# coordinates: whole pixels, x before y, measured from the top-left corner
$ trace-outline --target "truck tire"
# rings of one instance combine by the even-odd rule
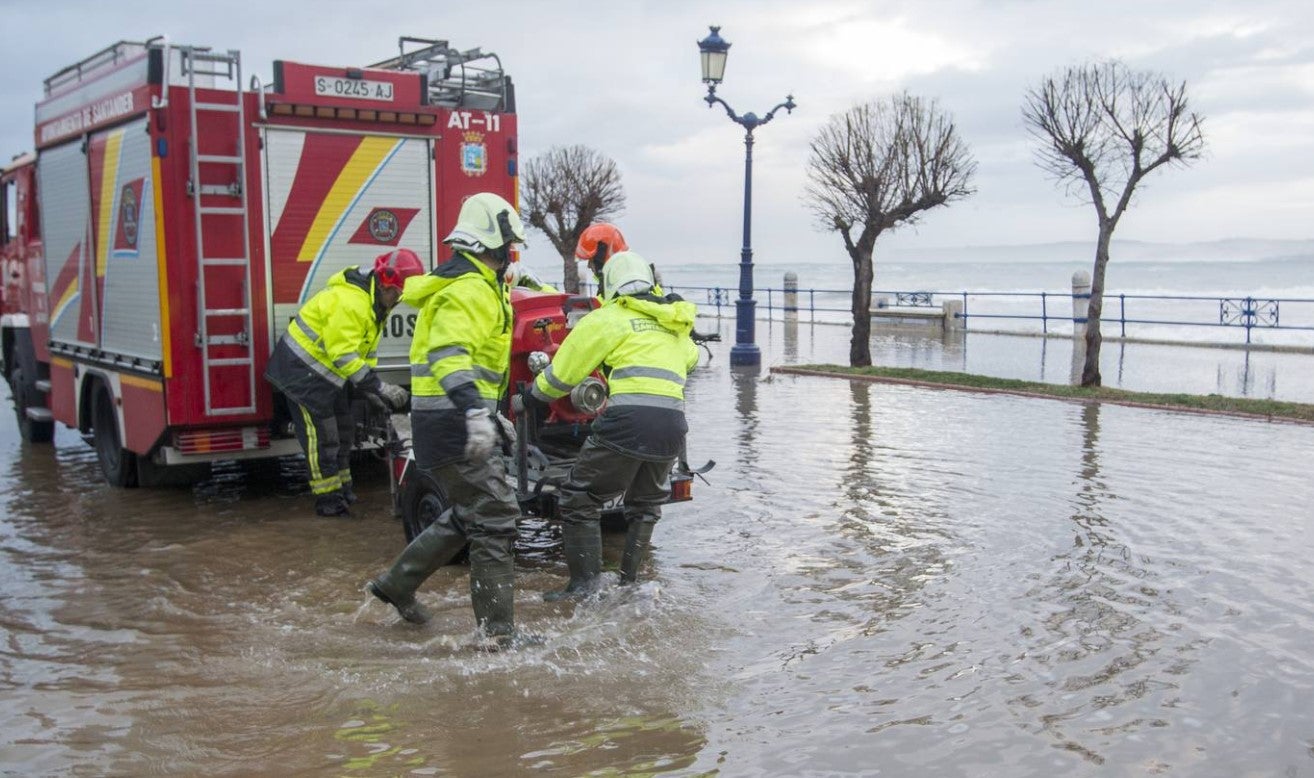
[[[40,394],[36,388],[34,380],[29,380],[21,367],[15,366],[10,375],[11,388],[19,431],[23,440],[32,443],[48,443],[53,439],[54,429],[54,421],[37,421],[30,418],[26,413],[28,407],[45,407],[34,401]]]
[[[112,486],[123,488],[134,488],[138,485],[136,455],[122,447],[121,439],[117,426],[117,420],[111,395],[107,387],[101,385],[96,388],[93,398],[93,431],[94,445],[99,463],[107,482]]]

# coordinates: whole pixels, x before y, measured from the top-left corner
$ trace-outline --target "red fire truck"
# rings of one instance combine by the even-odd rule
[[[222,459],[278,456],[298,451],[295,440],[281,435],[272,390],[261,376],[273,345],[298,307],[344,267],[365,264],[388,247],[406,246],[436,264],[450,258],[438,231],[453,224],[464,196],[484,190],[516,201],[517,157],[514,89],[495,54],[451,48],[447,41],[401,38],[396,56],[366,67],[333,67],[276,60],[271,83],[244,82],[240,53],[153,40],[115,44],[46,78],[36,110],[35,153],[17,157],[0,174],[0,262],[5,276],[0,338],[21,432],[29,442],[49,441],[55,421],[88,434],[108,482],[122,486],[154,483],[180,467]],[[397,309],[388,323],[379,363],[384,378],[407,384],[406,358],[415,311]]]

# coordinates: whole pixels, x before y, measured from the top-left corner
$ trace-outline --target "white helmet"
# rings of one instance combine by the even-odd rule
[[[624,251],[612,255],[603,268],[603,298],[609,300],[618,295],[636,295],[650,292],[655,285],[652,268],[646,260],[634,251]]]
[[[523,224],[515,209],[508,201],[496,194],[486,192],[472,195],[462,204],[454,230],[442,240],[456,249],[478,253],[488,250],[496,250],[511,242],[523,243],[526,239]]]

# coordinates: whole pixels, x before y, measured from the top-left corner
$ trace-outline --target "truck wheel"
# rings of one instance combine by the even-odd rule
[[[107,387],[99,386],[93,399],[93,427],[94,445],[99,463],[107,482],[112,486],[124,488],[134,488],[138,485],[137,478],[136,455],[122,447],[111,395]]]
[[[54,429],[54,421],[35,421],[26,414],[27,407],[44,407],[33,401],[40,395],[33,382],[29,382],[20,367],[15,367],[10,375],[11,387],[19,431],[23,440],[32,443],[47,443],[53,439]]]

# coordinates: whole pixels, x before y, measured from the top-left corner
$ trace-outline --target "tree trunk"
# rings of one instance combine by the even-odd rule
[[[856,246],[851,255],[854,266],[854,282],[851,305],[854,318],[850,354],[850,365],[856,367],[872,365],[870,346],[871,326],[871,294],[873,278],[872,247]]]
[[[572,294],[579,294],[580,290],[580,281],[578,269],[578,263],[572,246],[570,251],[563,251],[561,255],[563,262],[563,291]]]
[[[1081,386],[1100,386],[1102,381],[1100,372],[1101,320],[1106,267],[1109,260],[1109,250],[1115,223],[1107,223],[1100,226],[1093,272],[1086,327],[1086,354],[1081,379]]]

